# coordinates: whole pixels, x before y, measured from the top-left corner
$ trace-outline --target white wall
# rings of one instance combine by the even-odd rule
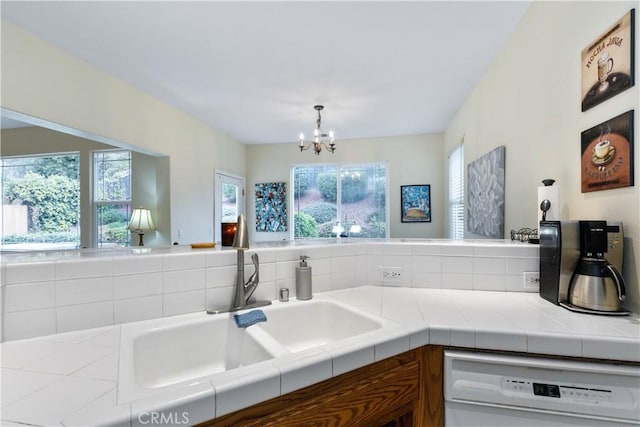
[[[310,151],[300,152],[296,143],[255,145],[247,146],[247,189],[246,210],[249,224],[255,224],[255,200],[253,190],[256,183],[273,182],[286,182],[288,191],[291,191],[290,170],[293,165],[309,164],[338,163],[342,164],[384,162],[387,164],[389,181],[389,194],[387,202],[389,206],[390,220],[390,237],[399,238],[405,237],[424,238],[443,237],[444,210],[443,166],[441,161],[443,154],[443,136],[439,134],[418,135],[345,140],[336,140],[337,148],[334,154],[324,151],[318,156]],[[431,184],[431,196],[432,221],[428,223],[400,223],[400,185]],[[250,231],[250,238],[256,241],[279,240],[289,240],[289,233],[256,233],[254,225]],[[288,213],[292,215],[291,207],[289,202]]]
[[[170,200],[170,212],[163,212],[157,222],[170,220],[170,234],[166,240],[186,243],[213,239],[213,196],[214,168],[220,168],[244,177],[246,150],[244,145],[187,115],[43,41],[7,22],[2,21],[1,36],[2,67],[1,71],[2,95],[1,104],[3,108],[76,130],[94,139],[152,154],[170,156],[165,166],[170,175],[168,179],[170,195],[165,193],[163,197]]]
[[[629,289],[627,307],[640,312],[640,294],[637,274],[640,269],[640,176],[639,101],[638,85],[585,112],[581,112],[581,50],[635,6],[637,24],[638,2],[607,2],[534,2],[501,53],[445,131],[445,153],[449,153],[465,134],[465,164],[500,145],[506,145],[506,190],[505,231],[537,226],[537,188],[543,178],[554,178],[559,187],[561,219],[619,219],[625,223],[625,260],[624,275]],[[631,109],[635,109],[635,186],[581,194],[580,156],[581,148],[581,132]],[[640,31],[636,27],[636,82],[639,69],[637,62]]]

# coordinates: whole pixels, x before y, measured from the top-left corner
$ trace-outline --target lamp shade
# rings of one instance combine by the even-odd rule
[[[135,208],[132,213],[130,221],[128,225],[128,229],[134,232],[140,233],[145,231],[156,230],[152,219],[150,210],[142,208]]]

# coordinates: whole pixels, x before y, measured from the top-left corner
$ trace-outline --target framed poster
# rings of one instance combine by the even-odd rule
[[[581,185],[582,193],[630,186],[634,185],[633,119],[635,110],[631,110],[581,133]]]
[[[467,169],[467,183],[468,188],[467,199],[468,203],[467,212],[468,217],[467,224],[468,231],[477,235],[500,239],[504,238],[505,182],[505,146],[500,146],[468,164]]]
[[[585,111],[629,88],[634,85],[634,53],[635,9],[634,8],[599,36],[588,46],[582,50],[581,58],[582,80],[582,111]]]
[[[255,184],[256,232],[286,232],[288,224],[287,216],[286,193],[286,182],[278,182],[276,183],[267,183]]]
[[[401,222],[431,222],[430,197],[430,185],[407,185],[405,186],[401,186]]]

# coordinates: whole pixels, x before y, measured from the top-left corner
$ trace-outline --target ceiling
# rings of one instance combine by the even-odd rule
[[[247,144],[295,142],[300,131],[310,135],[315,125],[314,104],[324,104],[323,130],[335,130],[337,142],[341,139],[443,132],[458,109],[485,72],[530,5],[530,1],[412,1],[408,2],[386,1],[306,1],[112,2],[15,2],[2,0],[1,17],[78,57]]]

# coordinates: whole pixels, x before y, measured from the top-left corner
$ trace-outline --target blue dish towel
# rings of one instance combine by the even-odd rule
[[[259,322],[263,322],[267,320],[265,313],[261,310],[255,310],[242,314],[238,314],[234,315],[235,323],[236,321],[237,326],[241,328],[245,328]]]

